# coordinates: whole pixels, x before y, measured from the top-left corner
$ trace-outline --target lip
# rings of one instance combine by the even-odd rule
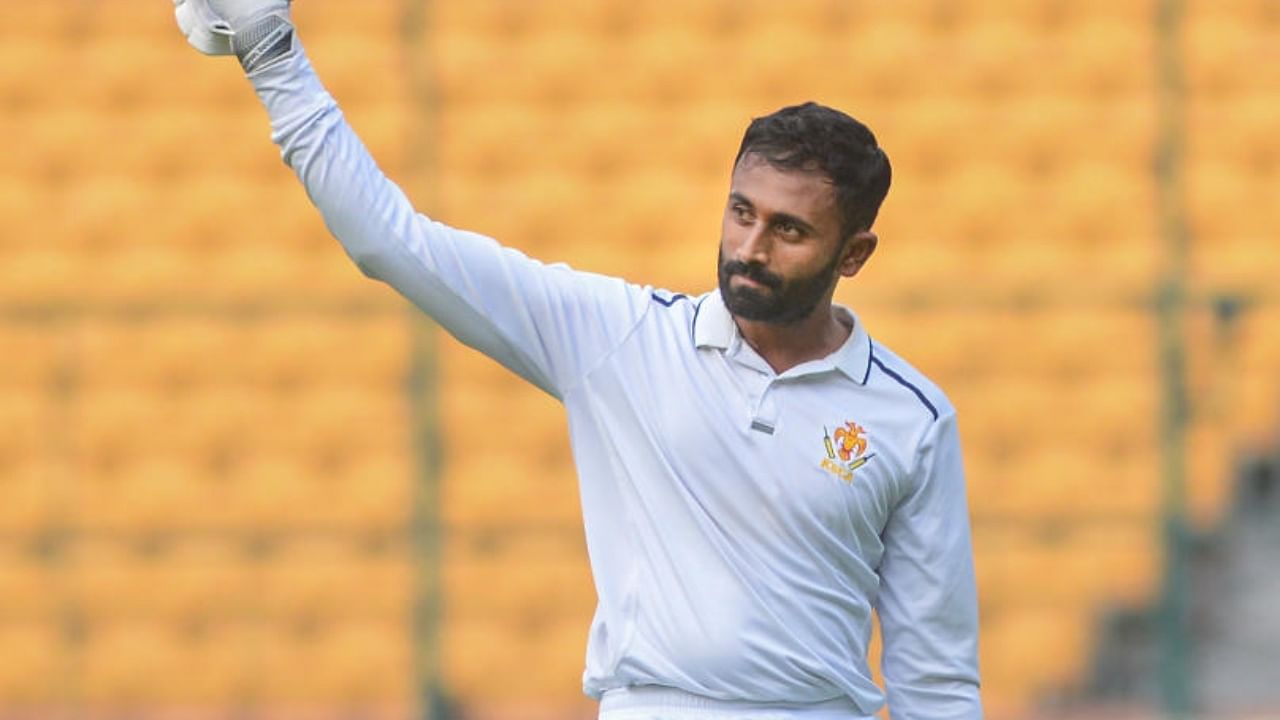
[[[740,274],[732,276],[734,280],[739,280],[748,285],[757,288],[766,289],[770,289],[770,287],[745,275]]]

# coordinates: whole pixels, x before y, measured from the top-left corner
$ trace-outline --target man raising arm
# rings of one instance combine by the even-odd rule
[[[583,686],[607,720],[753,719],[824,720],[868,718],[885,704],[886,694],[872,682],[867,656],[873,608],[881,612],[888,700],[895,720],[970,720],[981,717],[976,656],[977,610],[964,480],[954,407],[934,384],[870,336],[855,313],[832,302],[837,281],[858,274],[879,243],[871,227],[890,184],[889,161],[868,128],[843,113],[808,102],[751,122],[734,161],[717,259],[718,290],[691,297],[534,261],[487,238],[448,227],[416,213],[403,193],[380,172],[314,73],[293,32],[287,0],[176,0],[179,23],[194,46],[210,54],[236,54],[271,118],[273,137],[332,231],[362,271],[391,285],[463,342],[489,355],[563,402],[568,414],[598,605],[589,635]]]

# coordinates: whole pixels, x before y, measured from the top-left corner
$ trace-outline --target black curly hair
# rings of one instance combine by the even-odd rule
[[[818,171],[828,176],[835,186],[838,207],[842,216],[842,239],[871,227],[890,186],[891,167],[887,156],[877,143],[875,136],[864,124],[842,112],[814,102],[785,107],[769,115],[753,119],[746,131],[734,162],[735,167],[748,154],[757,155],[775,168],[782,170]]]

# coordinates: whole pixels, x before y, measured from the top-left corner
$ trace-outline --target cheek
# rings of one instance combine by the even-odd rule
[[[790,280],[815,278],[820,275],[824,277],[829,274],[834,274],[836,268],[831,265],[831,258],[820,252],[815,252],[811,246],[803,245],[796,245],[778,249],[774,257],[775,271],[779,272]]]
[[[721,252],[727,257],[732,257],[734,251],[741,243],[743,233],[743,229],[729,217],[727,215],[722,221],[722,225],[720,247]]]

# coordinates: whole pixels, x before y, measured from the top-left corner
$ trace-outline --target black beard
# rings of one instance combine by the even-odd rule
[[[763,265],[754,262],[724,261],[722,249],[718,256],[718,277],[720,294],[725,305],[732,315],[746,320],[781,325],[793,324],[803,320],[811,314],[836,281],[835,272],[840,260],[840,252],[836,252],[829,263],[812,275],[789,280],[768,271]],[[766,289],[750,287],[733,288],[729,280],[736,275],[742,275],[763,285]]]

